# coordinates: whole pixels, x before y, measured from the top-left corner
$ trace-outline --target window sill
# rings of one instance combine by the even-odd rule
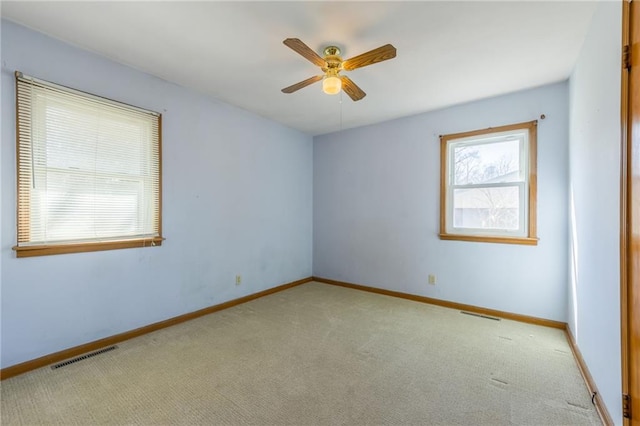
[[[532,245],[537,245],[539,240],[537,237],[517,237],[495,236],[475,236],[469,235],[447,234],[440,233],[439,236],[441,240],[455,240],[475,242],[481,242],[496,243],[509,244]]]
[[[13,248],[18,258],[62,254],[88,252],[111,250],[117,249],[134,248],[161,246],[164,238],[160,237],[154,237],[156,238],[118,241],[88,243],[68,244],[29,246],[24,247],[14,246]]]

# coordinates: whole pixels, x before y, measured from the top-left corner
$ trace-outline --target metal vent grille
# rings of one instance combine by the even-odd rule
[[[461,314],[469,315],[482,318],[488,319],[496,321],[500,321],[502,319],[498,318],[489,316],[475,313],[464,311],[460,311]]]
[[[97,351],[93,352],[71,359],[51,366],[51,369],[54,370],[71,364],[89,358],[117,349],[119,347],[116,345],[112,345],[114,346],[107,347]]]

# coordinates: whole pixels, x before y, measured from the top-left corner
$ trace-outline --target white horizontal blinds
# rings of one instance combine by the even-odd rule
[[[95,242],[160,237],[160,137],[159,118],[157,114],[19,75],[17,79],[18,130],[19,229],[18,246],[67,243]]]

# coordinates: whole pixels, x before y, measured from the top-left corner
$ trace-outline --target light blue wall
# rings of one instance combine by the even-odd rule
[[[535,89],[369,126],[321,136],[314,139],[314,246],[313,273],[317,276],[560,321],[566,321],[567,182],[568,88],[565,82]],[[439,226],[439,135],[492,127],[538,119],[542,113],[547,117],[538,124],[538,246],[527,246],[440,240],[437,235]],[[436,286],[428,285],[428,274],[436,274]]]
[[[571,234],[570,241],[570,260],[568,322],[579,348],[610,413],[617,424],[622,424],[621,400],[620,281],[620,254],[619,247],[620,219],[620,102],[621,2],[605,2],[598,5],[577,63],[570,80],[570,200],[573,205],[569,218]]]
[[[2,343],[1,366],[5,367],[50,353],[310,276],[312,271],[312,138],[247,112],[210,99],[6,21],[2,21],[2,132],[1,243]],[[163,228],[166,241],[161,247],[16,259],[12,247],[16,241],[14,70],[44,79],[163,113]],[[239,287],[234,284],[235,274],[242,274],[243,280]]]

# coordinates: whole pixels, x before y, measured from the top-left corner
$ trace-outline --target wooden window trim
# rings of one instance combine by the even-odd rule
[[[446,234],[440,233],[439,236],[441,240],[455,240],[475,242],[483,242],[498,243],[509,244],[532,245],[537,245],[539,239],[537,238],[522,237],[484,236],[480,236],[460,234]]]
[[[439,239],[444,240],[452,240],[495,243],[532,245],[537,245],[539,240],[537,236],[537,220],[536,216],[537,210],[537,120],[532,121],[459,133],[444,135],[440,135],[440,228]],[[446,232],[447,218],[447,176],[448,166],[447,149],[449,141],[459,139],[493,133],[497,133],[523,129],[527,129],[529,133],[529,148],[528,159],[529,163],[528,220],[527,237],[512,237],[501,235],[484,235],[454,234]]]
[[[13,248],[18,258],[62,254],[102,251],[118,249],[150,247],[161,246],[164,238],[159,237],[153,238],[138,239],[102,242],[80,243],[67,244],[45,245],[23,246],[19,247],[15,245]]]

